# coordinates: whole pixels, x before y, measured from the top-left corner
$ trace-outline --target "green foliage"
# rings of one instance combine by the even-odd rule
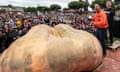
[[[84,1],[80,0],[78,1],[71,1],[68,5],[69,8],[72,9],[77,9],[82,8],[87,9],[88,5],[88,3]]]
[[[120,2],[120,0],[115,0],[115,2],[118,2],[116,3]]]
[[[12,8],[13,6],[10,4],[8,4],[8,7]]]
[[[110,0],[94,0],[91,5],[92,8],[94,8],[94,6],[96,3],[100,4],[101,8],[106,8],[106,3],[107,1],[111,1],[114,8],[115,4],[115,3]]]
[[[38,10],[34,7],[27,7],[29,8],[25,8],[24,11],[27,12],[36,12]]]
[[[51,5],[50,6],[50,10],[55,11],[59,10],[60,8],[61,10],[61,6],[57,4],[53,4]]]
[[[80,0],[78,1],[81,3],[81,7],[85,9],[86,11],[89,5],[86,1]]]
[[[56,11],[62,8],[61,7],[61,6],[56,4],[52,4],[50,7],[50,8],[46,6],[42,6],[34,7],[29,7],[24,9],[25,12],[33,12],[40,11],[44,12],[45,11],[56,10]]]
[[[70,9],[68,8],[63,8],[63,11],[68,10]]]
[[[79,9],[81,7],[81,3],[77,1],[73,1],[69,3],[68,6],[70,9]]]
[[[45,6],[38,6],[37,9],[39,11],[49,11],[51,9],[49,7]]]
[[[119,5],[120,1],[120,0],[113,0],[115,1],[115,5]]]

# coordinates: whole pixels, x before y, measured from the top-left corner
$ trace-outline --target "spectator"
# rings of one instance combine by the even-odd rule
[[[4,40],[3,34],[1,30],[0,32],[0,52],[1,54],[4,50],[3,44]]]
[[[11,43],[15,40],[15,38],[17,35],[16,31],[13,29],[15,28],[9,27],[8,31],[6,33],[6,38],[5,47],[8,48]]]
[[[96,13],[93,18],[93,22],[92,22],[97,29],[97,30],[96,34],[97,32],[97,37],[99,40],[101,44],[103,52],[103,56],[107,55],[106,54],[106,43],[105,42],[106,32],[109,25],[108,24],[107,17],[105,13],[101,8],[99,4],[95,4],[94,7],[95,7]]]
[[[110,45],[111,44],[112,46],[113,40],[113,25],[114,19],[113,21],[114,13],[114,8],[113,10],[111,1],[107,1],[106,3],[106,7],[105,11],[107,15],[109,27],[108,28],[110,36],[109,34]]]
[[[86,14],[84,17],[79,14],[61,14],[57,13],[55,14],[47,13],[49,14],[44,14],[44,13],[40,15],[25,13],[18,14],[16,13],[12,13],[6,12],[4,13],[0,13],[0,30],[1,30],[3,35],[0,38],[0,48],[5,48],[3,47],[7,48],[15,39],[20,37],[26,34],[31,27],[39,24],[46,24],[50,26],[54,26],[53,27],[58,24],[61,23],[67,24],[77,29],[79,29],[87,31],[92,32],[92,30],[95,31],[91,28],[94,26],[89,24],[90,21],[88,21],[87,16]],[[2,42],[2,46],[1,44]]]

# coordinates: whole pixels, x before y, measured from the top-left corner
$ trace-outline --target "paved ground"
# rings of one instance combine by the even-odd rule
[[[108,49],[107,51],[107,55],[103,62],[97,69],[95,72],[120,72],[120,48],[119,48],[115,51]]]

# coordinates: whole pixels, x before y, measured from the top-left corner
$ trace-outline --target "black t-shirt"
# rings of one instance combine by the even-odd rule
[[[8,38],[12,38],[17,36],[17,34],[15,30],[9,30],[6,34]]]
[[[105,14],[107,14],[107,16],[109,25],[112,25],[114,20],[113,21],[115,12],[113,8],[106,8],[105,11],[109,12]]]

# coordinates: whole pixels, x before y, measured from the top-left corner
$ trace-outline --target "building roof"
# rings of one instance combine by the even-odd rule
[[[0,7],[4,8],[8,8],[10,6],[6,5],[0,5]],[[25,7],[16,6],[12,6],[12,8],[23,8]]]

